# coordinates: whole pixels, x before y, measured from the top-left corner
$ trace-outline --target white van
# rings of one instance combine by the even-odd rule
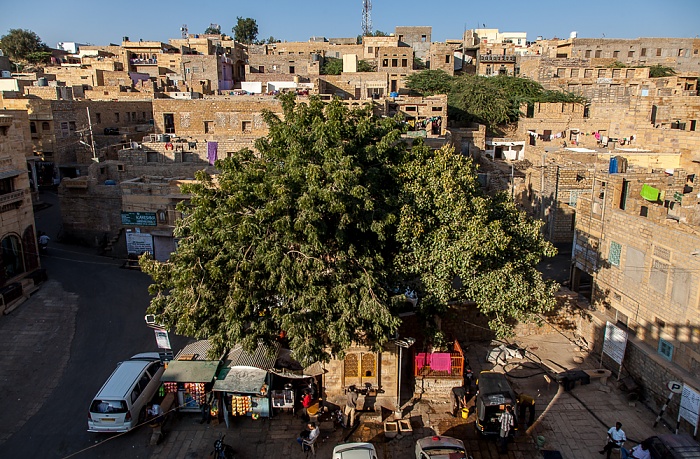
[[[152,399],[159,387],[164,368],[160,361],[158,353],[144,353],[133,356],[128,360],[120,363],[99,391],[92,402],[88,414],[88,432],[125,432],[132,429],[145,420],[146,416],[146,404]]]

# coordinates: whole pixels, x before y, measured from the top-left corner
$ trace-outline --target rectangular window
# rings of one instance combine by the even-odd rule
[[[579,196],[584,192],[580,190],[571,190],[570,192],[569,201],[569,205],[574,208],[576,207]]]
[[[117,112],[115,112],[114,115],[115,122],[119,122],[120,120],[120,114]]]
[[[684,50],[683,49],[679,49],[678,52],[678,57],[683,57],[684,53]]]
[[[600,58],[602,54],[602,51],[600,50],[596,50],[595,53],[595,58]]]
[[[96,113],[96,124],[101,124],[101,113]]]
[[[126,122],[129,122],[131,120],[130,116],[130,112],[126,112]]]
[[[246,133],[251,133],[252,131],[252,121],[242,121],[242,131]]]
[[[619,51],[613,51],[613,58],[618,58],[619,56]]]
[[[368,54],[372,54],[374,51],[373,47],[371,46],[370,45],[367,49]]]
[[[408,66],[407,59],[402,59],[401,67],[402,65],[402,67],[406,67]]]
[[[614,241],[611,241],[608,259],[611,265],[619,267],[620,263],[620,259],[622,246],[618,243]]]
[[[398,59],[392,59],[391,62],[391,66],[393,67],[397,67],[398,65]]]
[[[658,353],[667,360],[672,361],[674,346],[669,342],[661,338],[659,338]]]
[[[264,73],[265,71],[265,67],[261,65],[262,66],[258,66],[258,73]]]
[[[584,72],[584,78],[591,78],[593,75],[593,69],[585,69]]]
[[[635,74],[635,70],[633,69],[627,69],[626,72],[626,77],[629,78],[634,78]]]
[[[421,42],[426,42],[427,40],[427,36],[425,35],[421,35]]]
[[[656,56],[658,57],[662,56],[662,50],[661,48],[657,48],[656,52]]]
[[[591,50],[586,50],[585,52],[585,56],[586,58],[590,58],[591,56]]]
[[[579,69],[577,68],[575,69],[571,69],[570,77],[571,76],[573,78],[577,78],[579,75]]]
[[[448,64],[450,63],[450,55],[446,55],[445,58],[445,63]]]
[[[598,72],[598,78],[605,78],[606,76],[606,70],[604,69],[599,69]]]
[[[290,74],[294,74],[295,72],[295,66],[289,66],[289,72]]]
[[[136,119],[136,112],[132,112],[131,115],[132,117],[132,121],[136,121],[137,117]]]
[[[629,51],[628,52],[628,58],[633,58],[634,56],[634,52],[635,51],[631,50]]]
[[[405,109],[405,111],[417,111],[417,107],[413,106],[406,106]]]
[[[557,77],[564,77],[566,69],[564,68],[558,68],[556,73]]]
[[[432,109],[433,112],[440,112],[442,111],[442,107],[437,106],[433,106]]]
[[[615,78],[619,78],[621,75],[621,69],[613,69],[612,73],[612,77]]]
[[[382,67],[388,67],[389,64],[389,60],[387,59],[383,59],[382,62]]]
[[[647,48],[646,50],[646,48],[642,48],[640,53],[641,57],[646,57]]]

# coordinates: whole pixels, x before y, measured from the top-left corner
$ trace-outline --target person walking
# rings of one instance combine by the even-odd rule
[[[622,425],[621,422],[617,422],[615,426],[610,428],[607,433],[607,442],[603,449],[599,451],[599,454],[606,454],[607,459],[610,459],[612,450],[618,448],[622,448],[622,446],[626,440],[625,432],[621,429]]]
[[[347,393],[346,400],[346,404],[344,408],[344,420],[345,426],[351,428],[354,426],[355,422],[356,411],[358,398],[358,394],[355,386],[350,386]]]
[[[506,405],[506,410],[502,413],[500,421],[501,421],[501,426],[499,435],[500,449],[500,454],[507,454],[508,442],[511,430],[514,425],[514,417],[512,412],[513,410],[511,405]]]

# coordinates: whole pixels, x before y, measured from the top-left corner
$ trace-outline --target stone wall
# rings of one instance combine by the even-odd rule
[[[262,110],[269,110],[281,116],[281,104],[276,98],[263,96],[223,96],[215,98],[196,100],[153,100],[155,128],[155,133],[165,133],[164,114],[172,114],[174,123],[174,133],[181,136],[187,136],[207,134],[213,136],[241,136],[260,137],[267,134],[267,126],[263,120],[262,115]]]

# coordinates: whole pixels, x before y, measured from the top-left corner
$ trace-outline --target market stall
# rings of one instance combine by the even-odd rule
[[[211,346],[208,341],[202,340],[191,344],[182,349],[173,360],[169,361],[161,379],[166,392],[172,392],[176,394],[179,410],[183,412],[200,412],[205,403],[211,404],[211,392],[214,380],[222,360],[211,360],[206,357]]]
[[[229,416],[249,416],[254,419],[271,416],[270,395],[271,375],[267,372],[274,366],[279,350],[279,345],[269,346],[260,343],[253,352],[247,352],[239,345],[235,346],[228,354],[214,384],[213,389],[222,403],[224,418],[228,426]]]

